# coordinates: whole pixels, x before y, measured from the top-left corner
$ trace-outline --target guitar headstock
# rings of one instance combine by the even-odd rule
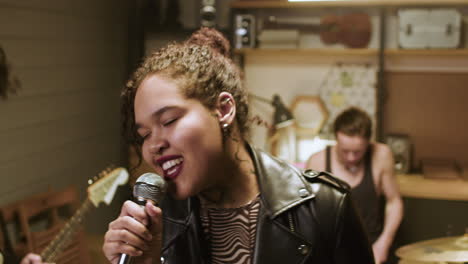
[[[88,188],[88,197],[91,201],[96,208],[101,201],[108,205],[110,204],[116,192],[118,186],[126,184],[128,180],[129,175],[126,169],[121,167],[117,168],[109,168],[101,172],[98,176],[91,179],[87,182],[91,185]]]

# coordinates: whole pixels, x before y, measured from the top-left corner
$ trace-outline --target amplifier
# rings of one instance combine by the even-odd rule
[[[238,49],[245,48],[255,48],[255,16],[248,14],[243,14],[235,16],[234,43],[234,48]]]

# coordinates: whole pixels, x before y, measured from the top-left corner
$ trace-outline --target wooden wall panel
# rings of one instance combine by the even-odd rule
[[[384,132],[389,133],[404,133],[409,134],[414,145],[414,159],[416,167],[421,158],[454,159],[461,164],[468,165],[468,105],[468,73],[443,73],[389,72],[387,78],[388,99],[384,106]]]
[[[72,184],[79,185],[82,197],[85,193],[87,179],[95,175],[110,164],[122,165],[124,158],[121,151],[119,93],[126,80],[128,10],[129,0],[105,0],[101,1],[87,0],[78,1],[66,0],[0,0],[0,44],[5,50],[13,72],[21,81],[22,86],[17,95],[12,95],[6,100],[0,100],[0,175],[2,179],[0,186],[0,205],[46,190],[48,187],[59,188]],[[99,226],[93,223],[93,228],[105,229],[108,223],[103,223]],[[117,212],[120,205],[112,209]]]
[[[82,140],[89,137],[106,132],[118,134],[118,125],[117,131],[108,129],[111,127],[105,123],[112,121],[108,119],[109,114],[104,115],[91,111],[74,116],[70,116],[37,124],[32,124],[31,126],[18,128],[13,130],[8,130],[0,134],[0,143],[3,147],[0,153],[0,160],[5,161],[20,159],[29,155],[38,155],[78,140]]]
[[[98,18],[102,20],[108,20],[119,23],[120,22],[125,22],[121,18],[126,15],[127,10],[126,8],[128,3],[125,1],[116,1],[106,0],[102,1],[88,0],[82,0],[78,1],[74,0],[23,0],[19,1],[11,0],[0,0],[0,5],[5,8],[14,8],[22,10],[33,10],[37,12],[50,13],[57,13],[66,14],[69,16],[88,18]]]
[[[58,93],[62,94],[80,91],[84,93],[92,91],[98,92],[104,90],[110,90],[115,92],[124,85],[120,79],[114,77],[122,75],[120,67],[103,66],[69,67],[66,68],[57,66],[44,68],[30,67],[15,68],[16,75],[21,79],[22,87],[20,94],[22,99],[33,96],[41,96],[54,94]],[[78,82],[69,80],[83,80]],[[83,84],[87,79],[87,85]]]
[[[4,174],[4,176],[14,180],[14,184],[5,184],[2,190],[2,195],[23,196],[29,195],[37,191],[31,191],[31,185],[39,186],[43,189],[50,187],[56,188],[59,182],[63,184],[69,183],[69,175],[80,174],[79,179],[82,179],[76,182],[77,185],[85,185],[87,179],[97,175],[98,171],[83,172],[84,168],[95,167],[97,162],[99,166],[106,166],[111,164],[111,162],[103,165],[100,157],[107,156],[109,151],[119,151],[119,146],[113,143],[118,140],[118,134],[103,140],[103,137],[106,131],[100,134],[84,137],[60,146],[52,148],[47,151],[47,155],[41,155],[44,151],[40,153],[36,153],[22,157],[22,159],[15,159],[10,162],[0,164],[0,170],[9,172],[8,174]]]
[[[66,119],[75,118],[78,116],[88,116],[91,118],[98,116],[107,116],[116,114],[110,108],[105,106],[110,103],[108,102],[109,92],[96,90],[98,91],[70,92],[63,94],[58,93],[50,95],[32,97],[28,97],[21,99],[8,101],[3,103],[2,112],[0,112],[0,120],[5,120],[10,119],[9,121],[0,124],[0,133],[7,133],[12,132],[11,129],[16,129],[29,128],[32,126],[40,126],[46,123],[57,122],[66,122]],[[117,100],[117,96],[113,96],[113,100]],[[116,109],[115,102],[112,108]]]
[[[114,61],[123,55],[122,50],[115,46],[115,42],[101,42],[64,40],[58,41],[43,40],[43,39],[33,41],[29,39],[11,39],[2,41],[2,45],[9,58],[14,58],[13,65],[15,68],[30,67],[68,67],[103,66],[108,65],[112,67],[109,60]]]

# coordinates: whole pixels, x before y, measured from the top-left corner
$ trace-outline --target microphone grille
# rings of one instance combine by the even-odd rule
[[[162,177],[154,173],[145,173],[140,176],[137,180],[134,187],[133,192],[133,196],[138,199],[150,200],[158,204],[162,199],[166,192],[167,185]]]

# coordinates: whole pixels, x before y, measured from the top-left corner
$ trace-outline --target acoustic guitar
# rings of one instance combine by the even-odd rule
[[[73,235],[84,219],[86,214],[93,208],[97,208],[102,201],[107,205],[109,205],[115,195],[118,186],[126,184],[129,177],[127,170],[123,168],[115,168],[115,169],[104,171],[100,173],[98,178],[95,178],[95,181],[91,180],[87,183],[91,184],[87,189],[88,194],[87,198],[80,207],[68,221],[60,231],[48,245],[40,254],[42,258],[43,262],[54,263],[57,257],[67,245]]]
[[[326,44],[332,44],[341,43],[350,48],[364,48],[368,46],[371,38],[372,26],[369,15],[364,13],[352,13],[341,16],[335,15],[326,15],[321,18],[320,24],[316,24],[303,22],[293,22],[286,19],[273,16],[264,21],[264,29],[293,29],[305,32],[319,33],[322,42]]]

